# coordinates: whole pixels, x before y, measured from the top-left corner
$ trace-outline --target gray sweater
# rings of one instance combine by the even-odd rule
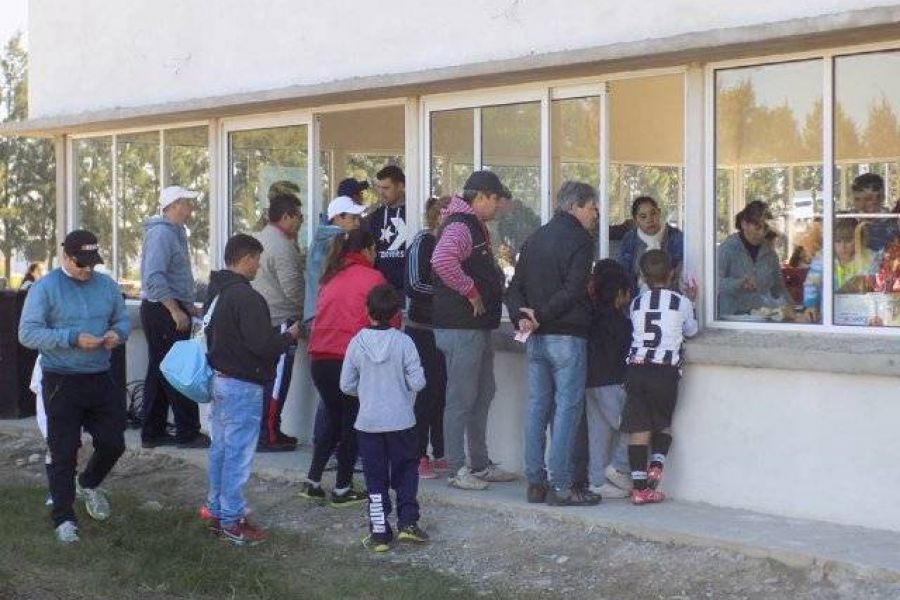
[[[397,329],[384,329],[366,328],[356,334],[349,344],[344,360],[340,380],[340,389],[347,394],[359,397],[360,407],[355,426],[356,430],[369,433],[400,431],[413,427],[416,423],[413,407],[416,393],[425,387],[426,381],[418,353],[411,338]]]
[[[304,302],[304,258],[295,240],[290,239],[276,226],[270,223],[254,236],[262,243],[263,250],[261,257],[260,268],[251,286],[264,297],[268,305],[273,326],[277,326],[289,319],[301,320]]]
[[[764,242],[760,246],[756,261],[753,261],[738,233],[733,233],[726,238],[718,248],[716,262],[718,277],[718,305],[719,315],[747,314],[751,310],[775,302],[780,305],[791,304],[790,297],[782,279],[779,259],[768,243]],[[742,288],[741,283],[749,274],[756,279],[757,290],[752,292]]]

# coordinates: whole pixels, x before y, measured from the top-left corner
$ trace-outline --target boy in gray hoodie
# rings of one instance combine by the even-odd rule
[[[342,367],[340,386],[345,394],[359,396],[360,406],[355,425],[368,493],[370,534],[363,539],[364,546],[375,552],[387,552],[394,537],[388,520],[391,510],[389,487],[393,487],[396,495],[398,540],[422,544],[428,540],[427,534],[418,526],[419,506],[416,498],[418,485],[418,446],[415,428],[414,401],[417,393],[426,386],[424,372],[412,338],[388,324],[401,308],[401,298],[390,285],[378,285],[367,294],[367,308],[371,326],[357,333],[349,344]]]

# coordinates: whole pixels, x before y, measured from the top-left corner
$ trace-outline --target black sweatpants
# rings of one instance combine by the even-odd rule
[[[274,380],[268,382],[264,385],[263,408],[260,436],[260,443],[274,444],[277,440],[277,434],[281,432],[281,417],[283,409],[291,384],[296,352],[296,346],[292,345],[280,356],[276,365],[276,376]],[[295,321],[290,319],[281,325],[281,332],[286,332]]]
[[[413,341],[419,354],[426,378],[426,387],[417,394],[414,407],[418,445],[418,454],[419,458],[427,456],[429,442],[430,442],[434,459],[444,458],[443,419],[446,397],[446,370],[444,354],[437,348],[433,330],[413,327],[406,327],[405,332]]]
[[[337,450],[337,471],[335,487],[345,488],[350,486],[357,454],[357,438],[354,425],[359,409],[358,398],[344,394],[339,387],[342,360],[320,360],[312,359],[310,368],[313,382],[318,391],[327,417],[320,433],[315,436],[313,454],[308,476],[311,481],[321,482],[322,474],[330,456]]]
[[[176,428],[176,440],[180,443],[191,442],[200,431],[199,410],[197,404],[184,396],[171,387],[160,372],[160,364],[169,350],[176,341],[189,339],[190,331],[178,332],[167,308],[162,303],[143,300],[140,307],[141,322],[148,346],[148,364],[143,393],[143,418],[142,440],[148,441],[161,437],[165,434],[169,407],[172,407]]]
[[[417,437],[414,427],[405,430],[375,433],[357,432],[358,441],[369,499],[369,524],[371,533],[380,542],[388,542],[394,537],[388,520],[392,507],[389,489],[393,488],[396,494],[397,512],[397,524],[400,529],[417,523],[420,515],[417,494],[419,480],[418,471]]]
[[[55,527],[68,520],[76,521],[74,509],[75,491],[74,478],[82,427],[92,435],[94,451],[86,467],[79,477],[82,488],[95,488],[102,482],[125,450],[124,433],[126,425],[125,390],[117,388],[110,373],[66,375],[43,371],[42,390],[47,419],[48,433],[47,440],[51,461],[47,468],[50,490],[53,500],[52,518]]]

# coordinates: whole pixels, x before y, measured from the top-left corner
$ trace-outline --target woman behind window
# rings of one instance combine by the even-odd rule
[[[679,282],[683,261],[683,234],[679,229],[661,221],[661,212],[655,199],[648,196],[639,196],[633,201],[631,211],[635,227],[625,233],[619,248],[617,260],[625,269],[629,275],[633,284],[633,292],[637,292],[639,285],[640,271],[638,266],[640,259],[647,250],[658,249],[665,251],[669,256],[675,271],[673,282]]]

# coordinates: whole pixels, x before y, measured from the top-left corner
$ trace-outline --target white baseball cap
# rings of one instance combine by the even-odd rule
[[[366,211],[367,207],[364,205],[358,204],[351,198],[347,196],[338,196],[329,203],[327,211],[327,216],[329,221],[338,215],[345,213],[360,215]]]
[[[169,186],[162,190],[160,197],[160,211],[164,210],[173,203],[181,199],[194,199],[199,196],[199,192],[188,190],[180,186]]]

